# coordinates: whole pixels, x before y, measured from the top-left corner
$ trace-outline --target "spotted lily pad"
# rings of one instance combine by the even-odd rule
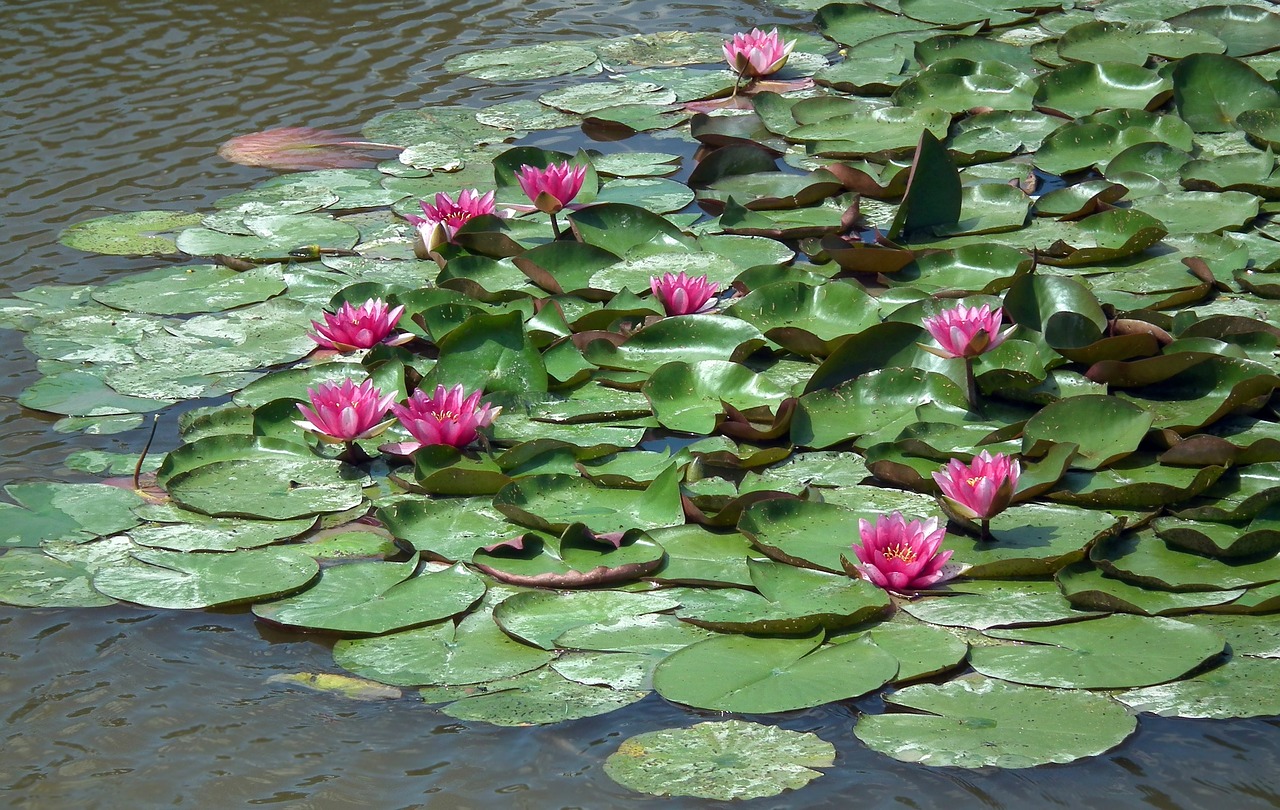
[[[829,767],[834,763],[835,747],[812,734],[784,730],[774,726],[730,720],[702,723],[683,729],[670,729],[642,734],[626,739],[605,762],[605,772],[618,783],[638,791],[663,796],[690,796],[719,800],[750,799],[777,795],[788,789],[799,789],[822,774],[814,769]]]

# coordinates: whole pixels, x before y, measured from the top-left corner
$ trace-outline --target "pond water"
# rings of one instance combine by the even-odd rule
[[[526,42],[670,30],[734,31],[770,22],[805,22],[809,15],[755,3],[547,0],[517,4],[489,0],[427,5],[420,2],[323,3],[134,1],[84,3],[0,1],[0,107],[4,112],[0,143],[0,296],[45,283],[88,284],[156,266],[156,260],[85,255],[55,242],[63,226],[102,214],[147,209],[208,210],[212,201],[270,175],[266,171],[232,165],[216,157],[217,146],[230,136],[274,127],[305,125],[349,130],[382,111],[431,103],[484,103],[536,95],[545,85],[494,86],[440,72],[444,59],[467,50]],[[718,717],[675,707],[654,695],[621,712],[550,727],[511,729],[455,722],[412,698],[359,702],[273,682],[272,675],[334,670],[324,640],[265,628],[246,612],[169,612],[118,606],[90,611],[0,609],[0,693],[7,696],[3,715],[0,801],[12,807],[227,807],[273,803],[292,807],[581,808],[640,806],[702,807],[710,802],[659,799],[628,792],[603,775],[602,762],[626,736]],[[1000,807],[1085,806],[1175,808],[1280,806],[1280,720],[1194,721],[1142,717],[1138,734],[1105,757],[1022,771],[932,769],[904,764],[867,750],[851,734],[858,706],[852,703],[769,718],[786,729],[814,732],[837,746],[837,766],[799,793],[744,803],[743,807]],[[35,376],[35,361],[13,331],[0,331],[0,482],[78,479],[61,462],[75,448],[137,451],[145,437],[64,435],[52,430],[55,418],[18,408],[14,398]],[[172,414],[162,419],[157,448],[176,443]]]

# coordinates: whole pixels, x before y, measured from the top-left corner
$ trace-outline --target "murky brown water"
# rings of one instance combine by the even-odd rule
[[[56,234],[67,224],[107,213],[145,209],[208,210],[212,201],[269,175],[219,160],[216,146],[233,135],[279,126],[309,125],[351,130],[381,111],[433,102],[474,104],[534,95],[546,86],[498,87],[440,73],[438,65],[460,51],[518,43],[676,29],[730,32],[759,23],[807,19],[757,2],[662,3],[649,0],[402,2],[229,2],[0,0],[0,295],[46,283],[87,284],[156,265],[156,260],[90,256],[57,245]],[[551,727],[508,729],[458,723],[409,698],[365,704],[269,682],[273,674],[334,669],[324,642],[262,628],[248,614],[143,610],[124,606],[88,611],[21,610],[0,606],[0,805],[28,808],[237,807],[264,804],[308,808],[604,808],[651,804],[681,808],[711,805],[695,800],[661,800],[628,792],[606,778],[600,765],[626,736],[715,716],[674,707],[653,696],[623,712]],[[781,717],[785,728],[815,732],[838,747],[837,767],[799,793],[744,803],[743,808],[1259,808],[1280,806],[1280,722],[1273,718],[1233,722],[1142,720],[1139,735],[1110,755],[1074,764],[1021,771],[966,771],[908,766],[866,750],[852,735],[855,706],[834,706]],[[61,462],[73,448],[137,450],[141,436],[67,438],[50,430],[54,418],[19,409],[13,397],[35,378],[34,361],[15,332],[0,331],[0,481],[76,478]]]

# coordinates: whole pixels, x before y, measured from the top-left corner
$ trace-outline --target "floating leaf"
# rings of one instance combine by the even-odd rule
[[[111,255],[167,255],[179,252],[174,239],[163,234],[174,234],[183,229],[200,223],[203,215],[169,211],[139,211],[117,214],[76,223],[66,228],[59,234],[58,241],[66,246],[83,251]]]
[[[316,561],[295,548],[244,550],[226,554],[213,553],[200,554],[154,550],[136,550],[124,559],[97,567],[93,574],[93,588],[113,598],[153,607],[172,609],[195,609],[235,604],[273,597],[299,589],[311,582],[319,571]]]
[[[670,729],[637,735],[625,740],[605,762],[604,771],[617,782],[634,790],[661,796],[690,796],[719,800],[750,799],[777,795],[788,789],[799,789],[822,774],[814,769],[829,767],[834,763],[835,747],[812,734],[784,730],[773,726],[729,720],[718,722],[704,722],[685,729]]]
[[[1136,729],[1136,721],[1123,707],[1106,697],[1085,692],[1038,689],[970,675],[941,685],[926,684],[905,688],[887,697],[890,704],[928,714],[890,713],[861,717],[854,734],[873,749],[903,761],[936,766],[1025,768],[1056,762],[1067,762],[1102,753],[1119,744]]]
[[[1224,643],[1222,637],[1206,629],[1169,619],[1115,614],[1109,617],[1054,626],[1011,630],[987,630],[986,635],[1021,642],[1020,646],[982,646],[971,650],[970,662],[979,673],[1017,683],[1073,689],[1094,689],[1145,686],[1179,678],[1223,651]]]

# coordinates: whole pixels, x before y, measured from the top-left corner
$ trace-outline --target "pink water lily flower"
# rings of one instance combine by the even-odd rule
[[[652,291],[662,304],[668,315],[682,315],[707,311],[714,306],[718,287],[705,276],[689,277],[683,271],[678,274],[666,273],[660,278],[651,276],[650,283]]]
[[[383,299],[375,298],[366,301],[358,307],[354,307],[348,302],[343,304],[337,313],[323,313],[324,323],[311,321],[316,333],[308,333],[309,337],[322,347],[344,352],[367,349],[384,341],[390,336],[404,310],[403,305],[390,309]]]
[[[966,519],[986,521],[1008,508],[1012,499],[1021,472],[1019,462],[1004,454],[998,453],[993,456],[986,451],[982,451],[968,464],[953,458],[943,470],[932,473],[933,478],[942,491],[947,505],[955,514]]]
[[[425,216],[406,215],[406,219],[415,226],[428,250],[434,250],[451,241],[459,229],[466,223],[477,216],[493,214],[495,210],[493,190],[481,196],[477,189],[461,190],[455,200],[443,193],[436,193],[434,205],[424,200],[419,203]]]
[[[476,391],[467,396],[461,384],[447,390],[440,384],[432,396],[420,389],[414,392],[405,405],[394,404],[390,408],[402,425],[417,441],[388,446],[394,453],[406,455],[424,445],[449,445],[460,448],[466,446],[477,438],[479,429],[489,426],[503,409],[486,404],[477,408],[482,392]]]
[[[396,398],[394,393],[383,395],[369,379],[358,385],[349,379],[338,382],[325,382],[306,391],[312,407],[298,403],[298,408],[305,419],[293,423],[315,434],[323,441],[330,443],[344,443],[373,437],[385,430],[394,420],[381,421]]]
[[[741,77],[753,78],[766,76],[778,71],[786,64],[789,56],[796,44],[794,40],[784,44],[776,28],[767,33],[754,29],[749,33],[738,33],[722,45],[725,58],[729,66]]]
[[[955,307],[923,319],[922,324],[942,348],[922,347],[940,357],[957,358],[974,358],[1000,345],[1013,330],[1013,326],[1003,333],[999,331],[1002,320],[1003,311],[1000,307],[992,311],[986,303],[980,307],[970,307],[960,304]]]
[[[938,551],[945,534],[945,529],[939,528],[937,519],[906,521],[900,512],[887,515],[881,514],[873,524],[863,519],[858,522],[861,544],[855,543],[852,548],[861,564],[854,566],[860,576],[877,586],[895,593],[900,593],[924,589],[951,578],[954,574],[943,569],[953,551]]]
[[[521,188],[539,211],[550,214],[554,214],[564,209],[579,193],[584,181],[587,167],[583,165],[574,165],[567,161],[560,164],[553,164],[542,169],[524,164],[515,175]]]

